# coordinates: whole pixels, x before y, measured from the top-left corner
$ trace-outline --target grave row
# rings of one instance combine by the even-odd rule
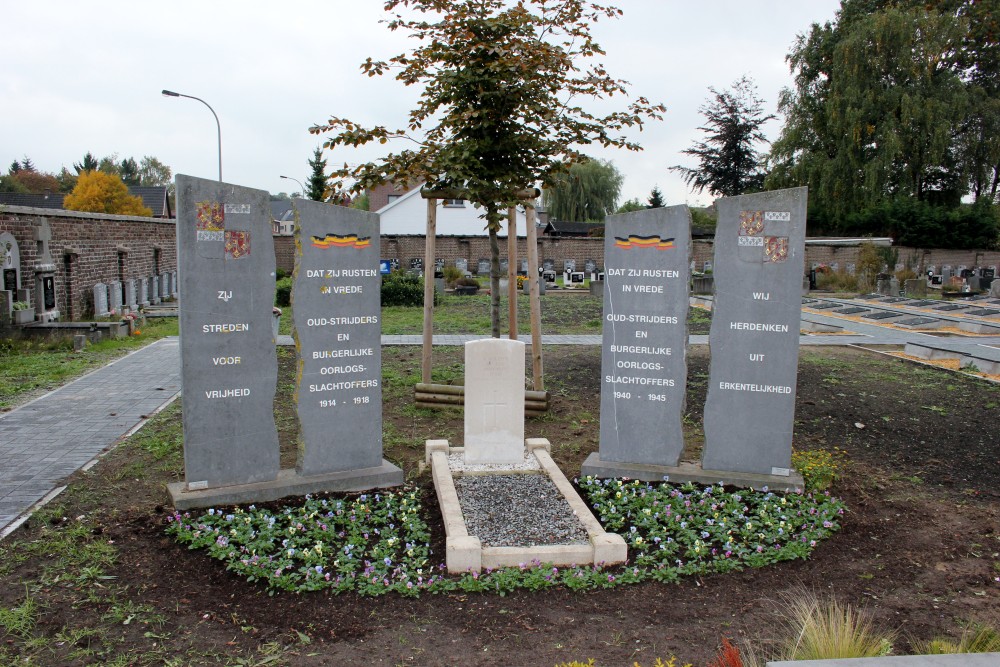
[[[108,316],[112,311],[120,313],[122,308],[136,309],[158,304],[165,299],[178,297],[177,271],[123,281],[112,281],[106,284],[101,282],[96,283],[92,289],[95,316]]]

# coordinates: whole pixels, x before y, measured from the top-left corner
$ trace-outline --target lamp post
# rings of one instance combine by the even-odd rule
[[[297,183],[300,187],[300,194],[302,198],[306,198],[305,188],[301,182],[297,179],[287,176],[279,175],[279,178],[293,181]]]
[[[163,89],[161,95],[169,97],[184,97],[198,101],[205,105],[212,113],[216,121],[217,125],[218,155],[218,169],[219,175],[218,180],[222,182],[222,165],[221,142],[221,125],[217,115],[213,108],[206,102],[200,98]]]

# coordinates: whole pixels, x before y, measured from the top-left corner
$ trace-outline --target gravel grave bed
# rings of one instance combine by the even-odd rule
[[[454,480],[461,507],[469,534],[480,538],[483,546],[498,547],[517,546],[526,547],[559,544],[588,544],[589,537],[582,524],[548,476],[537,474],[462,475]]]

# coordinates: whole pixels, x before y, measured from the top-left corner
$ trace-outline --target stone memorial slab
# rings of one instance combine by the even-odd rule
[[[499,262],[500,270],[501,275],[505,275],[508,273],[509,265],[509,260],[505,257],[501,257]]]
[[[148,280],[144,278],[140,278],[137,282],[138,282],[139,293],[138,298],[140,306],[145,307],[149,305],[148,286]]]
[[[179,297],[179,290],[180,292],[178,277],[176,270],[169,273],[170,279],[170,293],[175,299]]]
[[[455,260],[455,265],[460,271],[464,272],[468,272],[468,260],[464,258],[460,258]]]
[[[937,305],[941,302],[934,300],[919,300],[906,304],[907,308],[908,307],[924,308],[928,306]]]
[[[706,260],[704,263],[703,268],[703,272],[705,273],[709,273],[713,272],[713,262],[710,260]]]
[[[423,258],[415,257],[417,258],[410,258],[409,263],[409,267],[411,271],[423,271]]]
[[[152,276],[147,279],[149,284],[148,290],[151,297],[151,303],[156,304],[160,304],[159,282],[155,276]]]
[[[527,275],[528,269],[528,259],[524,259],[520,261],[520,268],[519,272],[523,275]]]
[[[123,292],[121,283],[117,281],[112,281],[109,285],[109,312],[113,312],[116,314],[121,314],[121,309],[124,304],[123,297]]]
[[[948,304],[934,308],[933,310],[945,312],[950,312],[967,309],[970,306],[955,304]]]
[[[184,453],[187,489],[191,491],[274,480],[279,471],[279,449],[273,413],[277,368],[276,346],[272,333],[275,263],[268,192],[182,175],[176,176],[178,260],[184,298],[179,307],[183,404]],[[162,295],[167,291],[166,273],[156,278]]]
[[[136,284],[136,280],[130,279],[125,282],[125,302],[126,306],[133,310],[138,308]]]
[[[582,285],[585,281],[585,274],[582,272],[573,272],[569,274],[570,282],[572,284],[577,284]]]
[[[169,283],[169,275],[166,273],[162,273],[159,277],[161,298],[166,299],[170,297],[171,293]]]
[[[524,457],[525,344],[519,341],[504,339],[483,339],[465,343],[464,457],[466,464],[507,464],[520,463]]]
[[[847,307],[836,310],[830,311],[833,313],[843,315],[858,315],[871,312],[870,309],[863,308],[859,307]]]
[[[588,274],[592,274],[596,272],[597,266],[596,260],[591,259],[586,259],[584,263],[584,272]]]
[[[831,303],[827,302],[825,303],[821,303],[809,306],[813,309],[818,310],[826,310],[835,309],[841,307],[841,304],[837,303]]]
[[[15,295],[21,287],[21,271],[19,247],[15,238],[10,232],[2,232],[0,236],[0,270],[2,270],[2,283],[0,283],[0,289],[9,290]]]
[[[108,315],[109,307],[108,286],[103,283],[96,283],[93,288],[94,310],[94,314],[99,317]]]
[[[890,304],[895,303],[899,303],[910,300],[905,297],[901,297],[895,296],[897,297],[891,297],[883,300],[884,303],[888,303]]]
[[[991,317],[1000,314],[1000,310],[987,308],[975,308],[967,311],[962,315],[971,315],[979,317]]]
[[[839,272],[840,267],[838,262],[832,262],[830,266],[831,269],[834,273]]]
[[[554,271],[555,267],[555,261],[551,259],[544,259],[542,265],[543,271]]]
[[[853,263],[847,263],[846,266],[846,270],[849,275],[854,275],[856,272],[856,265]]]
[[[941,320],[939,320],[932,318],[917,317],[913,318],[909,318],[897,321],[894,324],[902,327],[918,329],[927,329],[940,328],[945,323]]]
[[[564,273],[571,273],[575,272],[576,268],[576,263],[574,259],[565,259],[564,262]]]
[[[782,476],[790,475],[801,308],[801,283],[804,272],[807,187],[719,199],[715,252],[716,291],[710,334],[711,357],[709,386],[704,415],[705,442],[702,463],[704,469]]]
[[[299,223],[295,228],[297,253],[292,295],[296,344],[300,361],[297,390],[300,439],[297,469],[302,476],[377,467],[382,464],[382,412],[380,326],[379,217],[374,213],[302,199],[292,200]]]
[[[905,313],[883,311],[879,311],[862,315],[861,317],[867,319],[879,321],[884,320],[901,317]]]
[[[482,275],[489,274],[491,269],[491,264],[490,260],[482,258],[478,260],[477,269],[477,274]]]
[[[549,270],[544,270],[542,273],[542,278],[543,282],[548,283],[555,283],[557,278],[556,272]]]
[[[436,258],[434,264],[435,262],[435,270],[438,272],[442,271],[445,265],[445,260],[442,258]]]
[[[603,299],[603,327],[600,438],[599,453],[588,458],[583,467],[583,474],[595,474],[602,466],[614,468],[616,463],[676,466],[684,446],[682,424],[687,370],[686,355],[690,249],[690,213],[687,206],[679,205],[608,216],[605,227],[605,281]]]

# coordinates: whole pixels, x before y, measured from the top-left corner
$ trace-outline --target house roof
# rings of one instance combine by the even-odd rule
[[[31,194],[19,193],[0,193],[0,204],[7,205],[32,207],[37,208],[58,209],[62,209],[65,194],[61,193]]]
[[[144,206],[151,209],[154,217],[167,218],[176,217],[172,214],[167,186],[128,186],[129,193],[134,196],[139,196],[142,200]]]
[[[276,200],[270,202],[271,216],[273,220],[280,221],[287,221],[293,219],[293,212],[291,200]]]
[[[600,223],[571,222],[555,220],[549,220],[544,229],[544,234],[552,236],[587,236],[594,230],[604,226]]]

